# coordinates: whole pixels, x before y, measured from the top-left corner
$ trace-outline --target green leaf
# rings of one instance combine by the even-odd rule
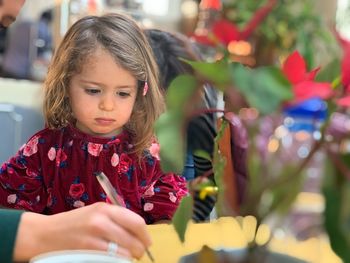
[[[160,116],[155,125],[155,130],[160,146],[160,151],[161,167],[164,172],[173,172],[181,174],[183,170],[185,157],[185,140],[182,129],[183,129],[183,117],[181,112],[175,111],[167,111]]]
[[[340,68],[341,63],[340,63],[339,59],[335,59],[332,61],[324,67],[322,67],[320,71],[316,76],[316,81],[321,82],[331,82],[338,77],[341,71]]]
[[[350,239],[349,235],[350,229],[350,206],[349,202],[350,190],[350,182],[340,173],[335,171],[332,164],[327,166],[326,177],[323,191],[325,198],[325,209],[324,213],[325,217],[325,228],[327,231],[332,249],[337,255],[343,259],[343,262],[350,262],[350,253],[349,249],[350,245]],[[350,159],[348,154],[344,160],[348,165],[349,163]]]
[[[256,69],[250,69],[239,64],[232,63],[230,68],[231,68],[232,75],[235,85],[245,97],[251,107],[255,107],[263,114],[267,114],[275,112],[282,102],[287,100],[292,99],[293,95],[290,84],[283,75],[280,69],[273,67],[263,67]]]
[[[230,84],[230,73],[228,65],[225,61],[221,60],[222,61],[215,62],[213,63],[203,62],[185,61],[188,63],[203,77],[207,80],[214,83],[216,87],[222,90],[229,84]]]
[[[193,205],[193,201],[192,196],[187,196],[182,198],[181,202],[175,213],[173,217],[172,224],[174,227],[176,232],[177,232],[179,238],[183,243],[185,240],[185,235],[187,227],[188,222],[190,221],[192,217]]]
[[[284,214],[288,213],[292,204],[295,200],[297,196],[300,192],[304,181],[305,175],[302,171],[300,174],[296,175],[294,179],[289,181],[288,183],[283,183],[275,187],[272,191],[273,202],[272,202],[270,210],[273,208],[277,213]],[[295,165],[291,164],[286,164],[281,172],[280,177],[288,177],[292,171],[295,171]]]
[[[193,95],[198,85],[196,78],[194,76],[186,75],[181,75],[177,77],[176,77],[171,83],[167,91],[166,100],[166,102],[168,110],[181,111],[186,107],[184,107],[188,102],[189,104],[189,100]]]

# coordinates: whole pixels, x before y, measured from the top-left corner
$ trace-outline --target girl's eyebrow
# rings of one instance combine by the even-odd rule
[[[83,79],[80,79],[81,82],[88,84],[92,84],[98,86],[105,87],[106,85],[102,83],[94,81],[87,80]],[[120,85],[118,86],[115,87],[119,89],[126,88],[134,88],[137,86],[135,85]]]

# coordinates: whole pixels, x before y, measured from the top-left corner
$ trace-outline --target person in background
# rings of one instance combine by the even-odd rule
[[[82,208],[50,216],[28,212],[22,210],[0,209],[0,258],[2,263],[9,263],[15,261],[27,261],[34,256],[42,253],[56,250],[75,249],[85,249],[102,250],[106,251],[110,241],[120,245],[116,253],[131,257],[139,258],[144,254],[145,250],[151,243],[150,237],[147,231],[145,222],[140,216],[126,208],[99,202]],[[7,27],[14,21],[25,1],[23,0],[2,0],[0,3],[0,23],[1,27]]]
[[[156,59],[160,71],[161,87],[165,93],[170,84],[173,79],[182,74],[193,74],[194,72],[191,66],[180,59],[196,61],[202,60],[200,53],[195,44],[185,36],[179,33],[172,33],[156,29],[146,29],[145,33],[149,41]],[[216,118],[214,113],[204,113],[192,119],[189,123],[187,133],[187,151],[186,162],[183,175],[189,181],[195,179],[200,180],[202,175],[212,181],[214,181],[211,161],[202,157],[195,152],[201,150],[207,153],[212,157],[213,156],[214,142],[216,135]],[[195,195],[195,203],[194,207],[193,220],[198,222],[207,220],[212,209],[215,203],[216,197],[208,195],[204,201],[199,199],[198,195]],[[203,89],[204,93],[198,107],[202,109],[212,109],[217,107],[217,94],[215,89],[207,85]]]
[[[52,24],[53,18],[53,9],[49,9],[44,11],[41,15],[37,25],[38,29],[38,34],[37,38],[40,43],[37,50],[37,55],[39,58],[44,57],[49,57],[51,60],[51,53],[53,48],[52,43],[51,22]]]

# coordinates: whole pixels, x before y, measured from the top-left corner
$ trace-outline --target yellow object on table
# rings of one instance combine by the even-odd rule
[[[147,227],[152,237],[153,245],[149,248],[154,257],[156,263],[177,263],[180,257],[200,250],[204,244],[214,248],[244,248],[247,243],[243,231],[235,219],[227,217],[228,218],[220,218],[210,223],[189,223],[185,238],[185,243],[181,243],[173,226],[168,224],[150,225]],[[310,262],[325,263],[340,263],[341,261],[332,251],[326,238],[313,238],[299,243],[291,238],[278,239],[274,238],[271,243],[271,249],[280,253],[284,253]],[[150,263],[150,259],[146,255],[137,262]]]

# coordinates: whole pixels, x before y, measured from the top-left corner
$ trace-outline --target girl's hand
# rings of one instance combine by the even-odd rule
[[[137,214],[123,207],[111,205],[104,203],[96,203],[85,207],[49,216],[27,212],[23,214],[19,226],[14,251],[14,261],[25,261],[41,253],[58,250],[81,249],[85,249],[107,251],[109,241],[115,242],[118,246],[117,253],[127,257],[141,258],[147,248],[151,243],[150,235],[147,233],[145,221]]]

